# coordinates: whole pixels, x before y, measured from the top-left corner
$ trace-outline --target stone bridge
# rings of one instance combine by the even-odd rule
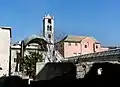
[[[112,63],[115,63],[120,64],[119,62],[120,60],[120,49],[115,50],[107,51],[95,53],[87,54],[79,56],[69,57],[68,60],[62,61],[65,62],[71,62],[75,64],[76,64],[77,68],[77,78],[84,78],[84,77],[89,71],[93,65],[93,64],[98,63],[106,63],[106,62],[114,64]]]

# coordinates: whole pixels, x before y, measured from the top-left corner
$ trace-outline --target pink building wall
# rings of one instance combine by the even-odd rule
[[[106,51],[109,49],[107,48],[102,48],[100,43],[96,42],[96,40],[90,37],[87,37],[85,38],[80,41],[69,41],[65,42],[65,41],[60,42],[58,48],[57,47],[58,51],[63,55],[63,57],[67,58],[66,57],[76,56],[86,54],[93,53],[97,52]]]
[[[81,54],[86,54],[95,52],[94,51],[94,47],[95,41],[92,39],[88,37],[86,38],[81,41],[81,45],[82,49],[81,52],[82,50]],[[85,46],[86,46],[86,47],[85,48]]]
[[[67,57],[79,55],[81,54],[81,45],[80,47],[81,44],[77,42],[72,42],[68,43],[70,42],[64,42],[64,57]],[[78,45],[76,47],[75,43]],[[68,44],[72,43],[71,44],[71,45]]]

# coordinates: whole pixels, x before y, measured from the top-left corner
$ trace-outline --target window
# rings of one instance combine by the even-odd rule
[[[77,53],[74,53],[75,56],[77,56]]]
[[[52,31],[52,26],[50,26],[50,31]]]
[[[51,35],[49,33],[48,38],[51,38]]]
[[[48,19],[48,23],[52,24],[51,23],[51,19]]]
[[[71,43],[69,43],[69,46],[71,46]]]
[[[97,44],[96,46],[96,50],[98,48]]]
[[[87,48],[87,45],[85,45],[85,48]]]
[[[47,25],[47,29],[49,32],[49,25]]]
[[[103,69],[101,68],[100,67],[97,71],[98,75],[102,75]]]
[[[75,42],[75,46],[78,46],[77,42],[76,44]]]
[[[14,58],[14,62],[17,62],[17,58]]]
[[[0,67],[0,70],[2,70],[2,67]]]

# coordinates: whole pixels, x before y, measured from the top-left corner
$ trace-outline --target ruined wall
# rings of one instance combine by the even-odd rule
[[[98,74],[98,77],[100,72],[102,76],[102,71],[99,72],[99,69],[102,68],[103,70],[103,67],[105,72],[108,70],[110,71],[106,73],[108,73],[108,74],[112,72],[112,68],[110,70],[110,66],[114,66],[115,68],[113,68],[114,70],[118,64],[119,67],[120,65],[120,63],[117,61],[112,62],[114,61],[108,61],[110,62],[104,61],[106,62],[97,62],[99,63],[91,62],[85,62],[77,64],[76,65],[77,70],[76,68],[77,75],[76,76],[77,79],[82,78],[88,78],[88,76],[92,76],[89,78],[94,78],[92,77],[96,75],[97,76]],[[105,66],[107,68],[104,68]]]
[[[90,62],[85,62],[87,63],[82,63],[76,64],[76,75],[77,73],[76,77],[77,79],[80,78],[84,78],[85,74],[86,75],[93,65],[92,64],[94,63]]]

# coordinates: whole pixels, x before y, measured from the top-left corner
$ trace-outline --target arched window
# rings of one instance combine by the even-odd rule
[[[48,38],[51,38],[51,35],[49,33]]]
[[[51,19],[48,19],[48,23],[52,24],[51,23]]]
[[[98,46],[96,44],[96,49],[98,49]]]
[[[101,69],[103,68],[99,68],[97,71],[98,75],[102,75],[103,70]]]
[[[85,48],[87,48],[87,45],[85,45]]]
[[[0,69],[1,70],[2,70],[1,66]]]
[[[47,25],[47,29],[49,32],[49,25]]]
[[[50,26],[50,31],[52,31],[52,26]]]

